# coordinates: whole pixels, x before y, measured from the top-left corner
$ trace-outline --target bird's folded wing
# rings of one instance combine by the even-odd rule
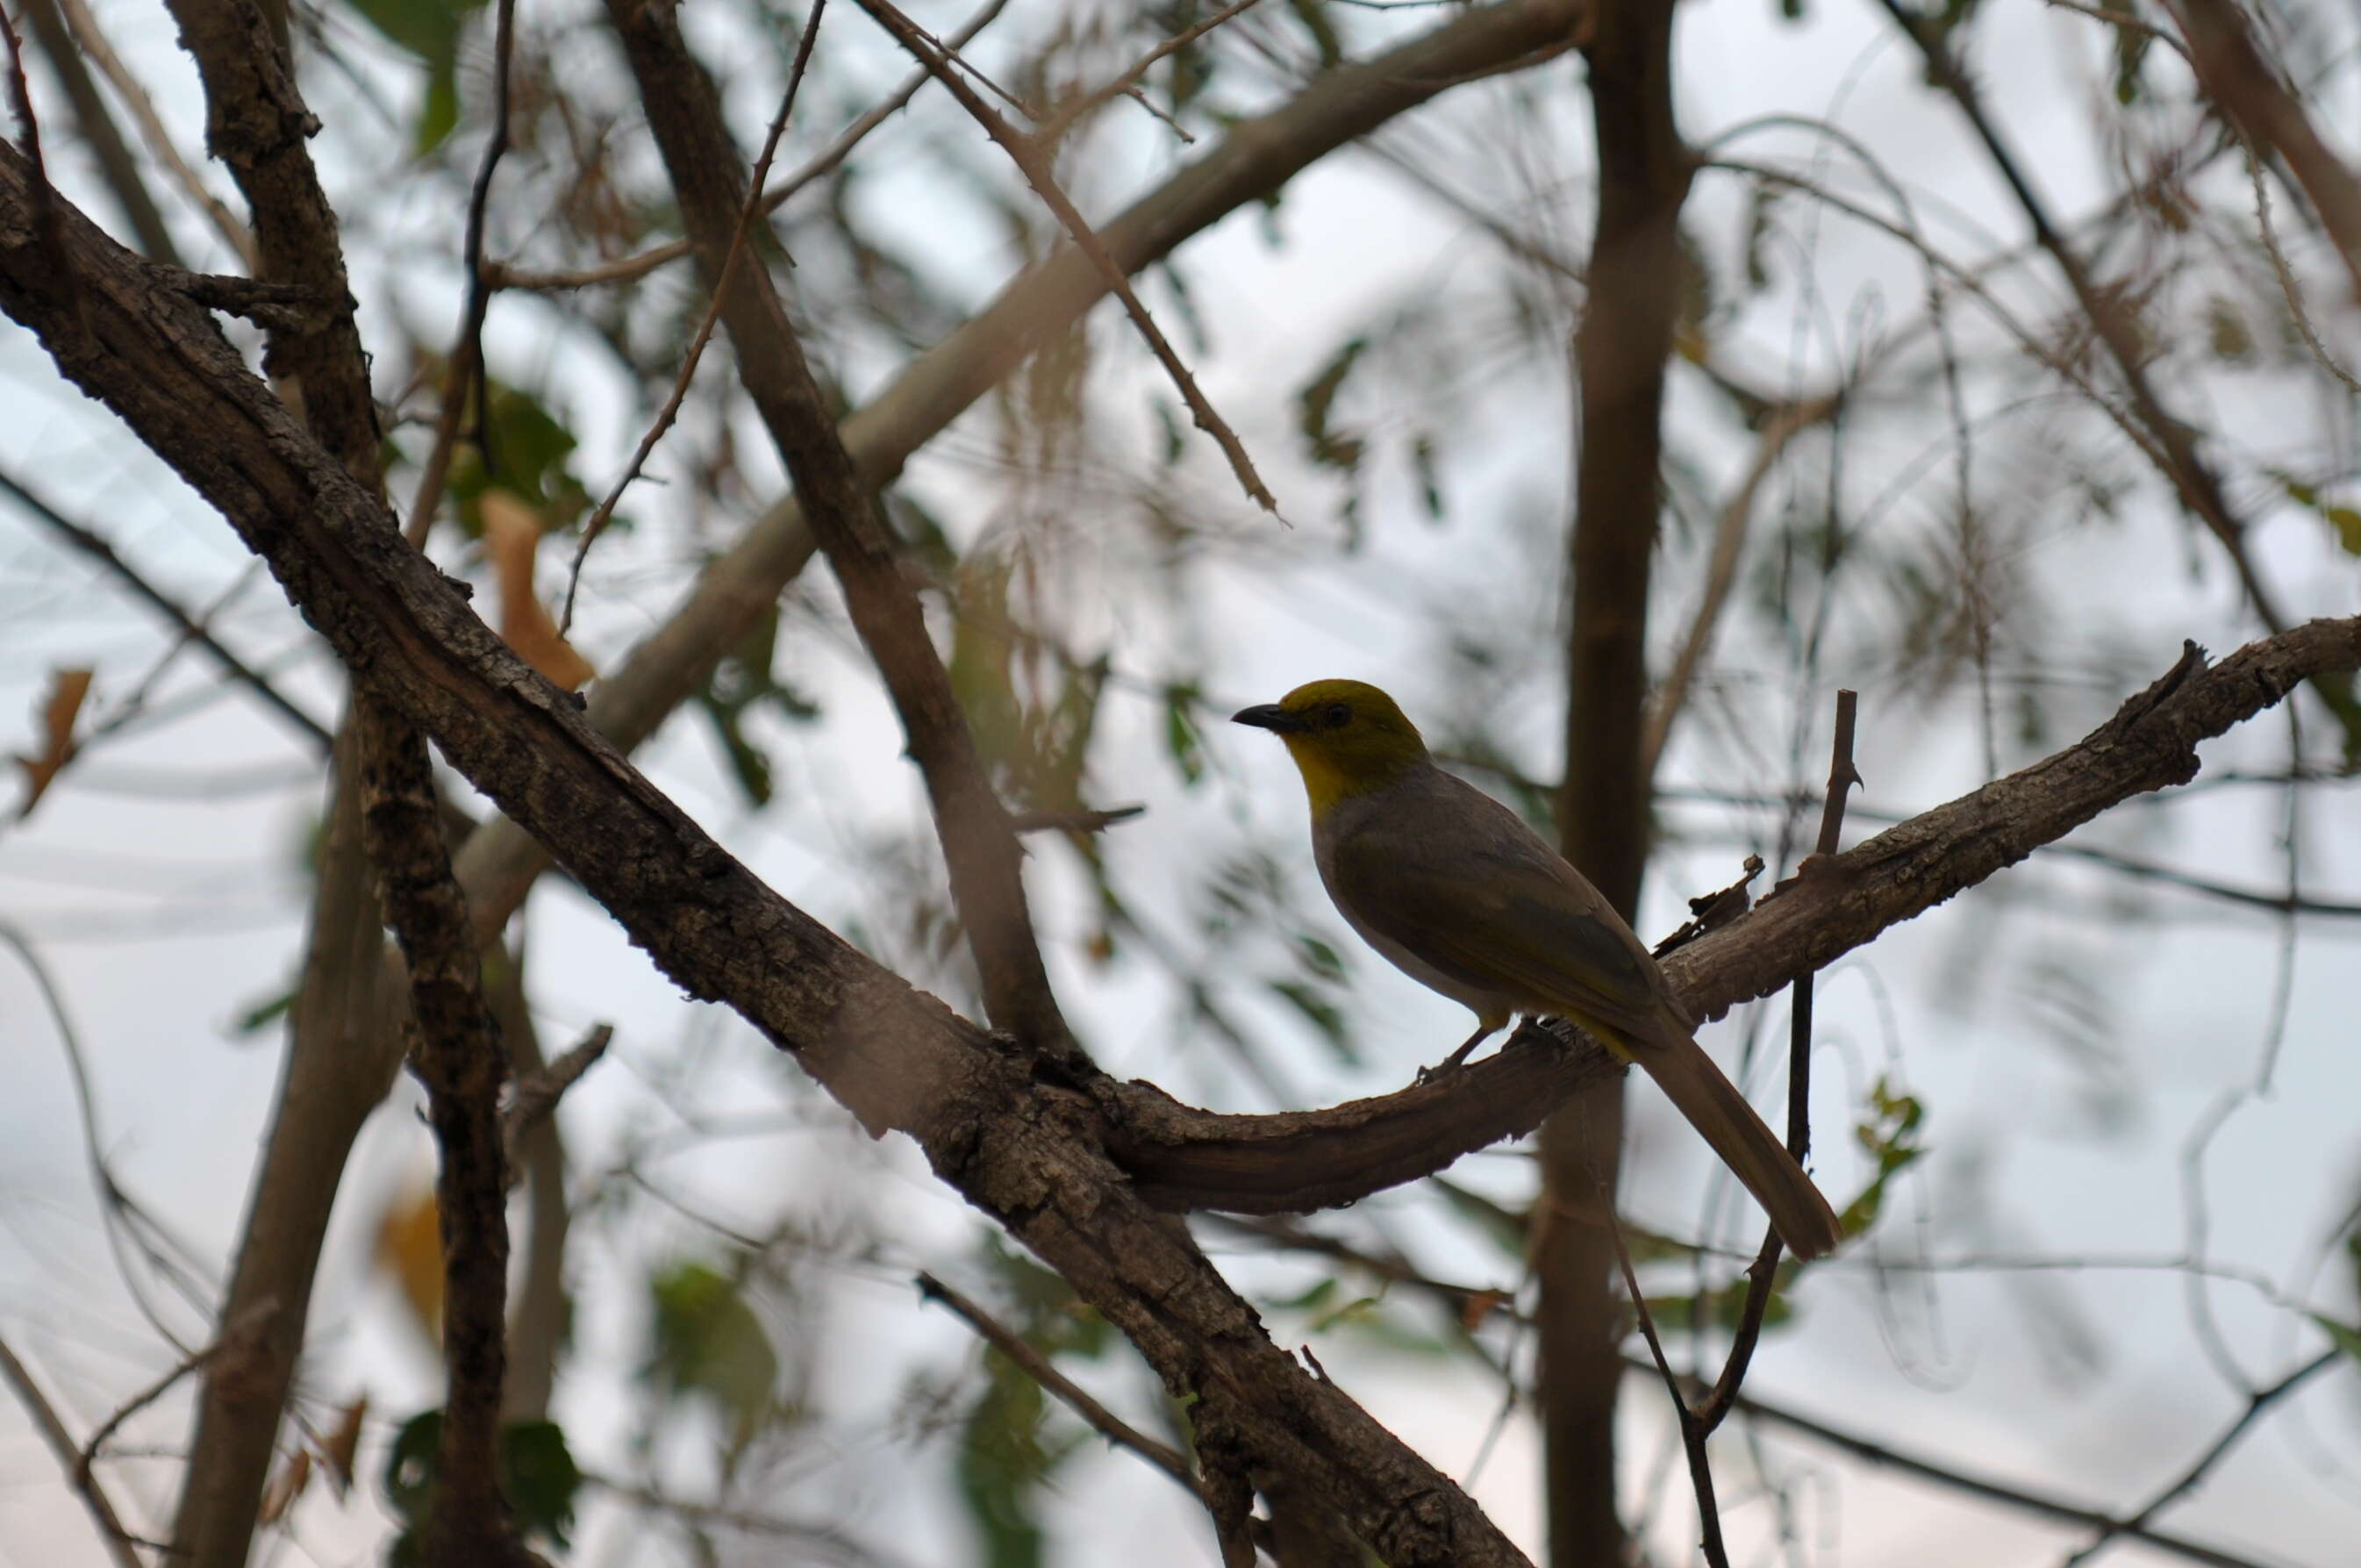
[[[1467,986],[1512,997],[1523,1010],[1563,1014],[1645,1044],[1654,1039],[1665,1022],[1664,1006],[1645,955],[1604,900],[1560,862],[1536,863],[1529,855],[1483,853],[1440,858],[1424,847],[1363,835],[1337,844],[1333,859],[1334,892],[1361,923]]]

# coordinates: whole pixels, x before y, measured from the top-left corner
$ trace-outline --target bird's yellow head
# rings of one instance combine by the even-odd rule
[[[1284,740],[1304,780],[1313,815],[1322,815],[1338,800],[1385,786],[1428,756],[1421,734],[1385,692],[1363,682],[1324,679],[1297,687],[1276,703],[1245,708],[1233,716],[1233,721],[1271,730]]]

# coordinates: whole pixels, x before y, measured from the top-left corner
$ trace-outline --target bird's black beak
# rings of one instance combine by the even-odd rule
[[[1267,704],[1243,708],[1232,716],[1232,722],[1263,729],[1282,734],[1302,729],[1301,717],[1275,704]]]

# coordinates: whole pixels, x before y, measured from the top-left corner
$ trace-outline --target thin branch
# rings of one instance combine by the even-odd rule
[[[82,139],[90,147],[113,193],[125,211],[142,249],[150,258],[171,265],[182,265],[181,255],[138,164],[95,82],[55,0],[27,0],[24,10],[33,35],[71,102]]]
[[[487,265],[494,288],[558,292],[593,286],[629,283],[694,252],[693,243],[685,237],[615,260],[580,269],[534,271],[495,262]],[[910,73],[886,96],[853,120],[821,151],[766,191],[761,200],[761,213],[768,217],[806,186],[833,171],[862,140],[907,104],[934,74],[923,67]],[[955,51],[970,42],[1004,11],[1009,0],[991,0],[947,39],[947,47]]]
[[[1048,831],[1090,834],[1140,817],[1148,808],[1143,805],[1129,805],[1108,808],[1049,808],[1013,812],[1010,817],[1011,828],[1019,835]]]
[[[1894,1469],[1942,1486],[2059,1522],[2111,1530],[2160,1551],[2211,1568],[2270,1568],[2270,1564],[2141,1525],[2136,1525],[2041,1491],[1975,1474],[1971,1470],[1842,1431],[1795,1411],[1741,1393],[1734,1407],[1752,1419],[1790,1431],[1870,1464]],[[1652,1370],[1645,1361],[1626,1356],[1626,1365],[1642,1372]]]
[[[28,1371],[5,1343],[0,1339],[0,1376],[9,1384],[61,1465],[68,1471],[99,1529],[99,1534],[118,1568],[146,1568],[133,1547],[136,1539],[127,1532],[100,1483],[79,1464],[80,1451],[57,1412],[40,1390]]]
[[[2248,142],[2267,145],[2283,160],[2312,203],[2355,285],[2361,292],[2361,182],[2319,136],[2299,100],[2265,59],[2244,12],[2229,0],[2165,0],[2188,43],[2187,53],[2202,86]]]
[[[2138,1536],[2154,1516],[2179,1497],[2194,1488],[2268,1408],[2330,1366],[2346,1359],[2347,1352],[2334,1344],[2312,1359],[2250,1395],[2245,1408],[2195,1462],[2125,1520],[2104,1522],[2092,1541],[2065,1558],[2061,1568],[2073,1568],[2097,1553],[2118,1536]]]
[[[1747,1375],[1777,1276],[1782,1244],[1774,1227],[1767,1231],[1760,1251],[1749,1268],[1749,1287],[1730,1354],[1710,1395],[1695,1412],[1696,1422],[1708,1434],[1724,1421]],[[1791,989],[1787,1148],[1801,1167],[1810,1154],[1809,1093],[1815,973],[1809,970],[1798,975]],[[1862,783],[1853,754],[1858,703],[1857,692],[1841,688],[1838,693],[1830,769],[1815,854],[1822,858],[1837,855],[1850,792]]]
[[[852,622],[886,686],[927,786],[951,889],[993,1022],[1034,1045],[1079,1057],[1043,964],[1021,873],[1022,851],[990,780],[895,541],[877,511],[873,488],[851,456],[768,271],[752,267],[725,270],[724,259],[747,203],[744,165],[722,119],[714,84],[687,48],[674,10],[609,0],[609,19],[621,39],[685,219],[736,348],[740,378],[794,482],[803,510],[838,576]]]
[[[1757,495],[1796,435],[1831,417],[1840,404],[1839,397],[1828,396],[1780,406],[1762,429],[1750,469],[1719,512],[1703,596],[1680,649],[1648,708],[1642,740],[1642,777],[1653,780],[1673,726],[1686,699],[1696,673],[1707,653],[1736,575]]]
[[[2088,266],[2050,218],[2048,208],[1988,113],[1943,30],[1899,0],[1875,0],[1925,59],[1930,78],[1955,101],[2029,223],[2037,240],[2063,275],[2091,326],[2114,359],[2135,413],[2165,459],[2159,466],[2187,509],[2195,513],[2222,546],[2257,619],[2272,632],[2289,624],[2246,546],[2246,522],[2232,507],[2219,477],[2197,449],[2195,430],[2166,410],[2147,371],[2147,337],[2122,302],[2098,285]],[[2347,679],[2325,675],[2311,684],[2356,743],[2361,743],[2361,707]]]
[[[1201,1493],[1195,1467],[1180,1451],[1128,1425],[1059,1370],[1051,1361],[972,1299],[928,1273],[921,1273],[916,1281],[922,1299],[939,1303],[965,1321],[977,1333],[1041,1387],[1068,1405],[1078,1416],[1114,1444],[1136,1453],[1195,1496]]]
[[[258,266],[258,252],[253,236],[223,202],[214,195],[182,156],[175,137],[163,125],[145,89],[117,56],[83,0],[59,0],[60,11],[76,44],[104,76],[131,115],[149,155],[171,174],[190,201],[203,212],[229,248],[250,271]]]
[[[14,951],[33,979],[49,1015],[72,1084],[81,1134],[109,1249],[128,1294],[148,1323],[175,1350],[185,1353],[189,1347],[164,1321],[126,1250],[126,1243],[137,1249],[153,1269],[192,1302],[203,1303],[202,1289],[178,1260],[167,1255],[168,1250],[187,1257],[189,1252],[116,1178],[107,1160],[87,1055],[56,979],[29,936],[12,923],[0,920],[0,944]]]
[[[1235,0],[1235,4],[1215,12],[1161,41],[1131,67],[1099,88],[1077,95],[1038,126],[1034,134],[1042,147],[1054,147],[1078,121],[1117,96],[1128,95],[1139,99],[1138,83],[1158,62],[1194,42],[1253,7],[1260,0]]]
[[[561,634],[571,630],[581,575],[593,544],[608,526],[621,498],[675,420],[690,389],[701,356],[720,320],[730,278],[744,254],[755,219],[763,208],[759,195],[788,122],[811,57],[826,0],[815,0],[799,38],[781,105],[769,126],[748,184],[749,197],[741,206],[712,289],[712,297],[686,353],[667,400],[646,431],[624,469],[583,525],[571,564],[560,624]]]
[[[275,1302],[259,1302],[226,1326],[213,1343],[181,1358],[172,1368],[123,1403],[92,1432],[80,1450],[72,1478],[79,1490],[93,1485],[92,1471],[109,1439],[130,1418],[159,1398],[187,1375],[204,1366],[227,1351],[242,1347],[278,1309]]]
[[[1609,1223],[1615,1256],[1653,1363],[1673,1403],[1698,1514],[1701,1550],[1708,1568],[1730,1568],[1730,1561],[1720,1528],[1718,1504],[1707,1446],[1709,1431],[1688,1404],[1678,1377],[1667,1360],[1646,1296],[1638,1280],[1620,1224],[1609,1208]],[[1776,1248],[1775,1237],[1767,1246]]]
[[[1194,423],[1217,442],[1242,488],[1258,504],[1277,516],[1277,501],[1261,480],[1241,442],[1212,405],[1137,296],[1106,245],[1065,195],[1037,140],[1017,130],[969,85],[949,57],[889,0],[856,0],[865,11],[936,74],[944,86],[1010,158],[1125,307],[1137,330],[1168,374],[1191,411]]]
[[[553,1114],[564,1095],[602,1058],[611,1040],[613,1025],[600,1023],[585,1038],[544,1069],[519,1080],[501,1119],[502,1140],[511,1186],[521,1168],[518,1153],[522,1139],[532,1128]]]
[[[488,274],[484,248],[489,195],[494,176],[510,143],[510,93],[513,48],[514,0],[499,0],[495,24],[492,124],[470,190],[464,227],[462,260],[468,285],[457,336],[445,370],[434,434],[414,490],[405,536],[413,546],[423,547],[439,508],[470,403],[474,407],[478,444],[488,470],[493,466],[489,445],[489,377],[483,356],[483,331],[494,286]]]
[[[526,1563],[500,1487],[499,1431],[506,1360],[506,1272],[510,1244],[505,1213],[505,1153],[499,1098],[510,1065],[482,986],[482,960],[462,894],[451,874],[425,744],[416,728],[372,703],[361,714],[363,822],[368,850],[380,875],[387,917],[407,960],[417,1035],[410,1063],[428,1094],[428,1115],[441,1153],[435,1188],[445,1276],[441,1331],[447,1388],[438,1446],[435,1496],[423,1561],[438,1568]]]
[[[184,639],[201,646],[233,677],[243,684],[324,751],[333,741],[327,730],[217,640],[204,625],[123,560],[107,541],[87,528],[70,520],[5,472],[0,474],[0,492],[8,495],[72,546],[107,568],[138,598],[159,610],[179,629]]]

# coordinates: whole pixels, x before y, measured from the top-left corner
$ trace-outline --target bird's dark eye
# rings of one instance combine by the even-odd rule
[[[1347,705],[1341,703],[1329,705],[1323,716],[1323,725],[1329,728],[1342,728],[1351,720],[1351,710]]]

